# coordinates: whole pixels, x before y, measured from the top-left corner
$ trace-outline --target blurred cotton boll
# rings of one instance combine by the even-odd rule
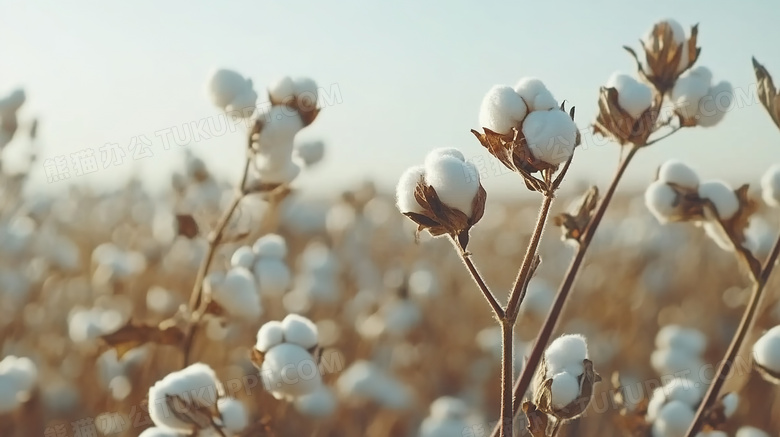
[[[233,267],[223,276],[221,275],[211,276],[208,282],[207,293],[208,291],[216,303],[226,310],[228,314],[245,320],[253,321],[260,317],[262,309],[255,279],[252,273],[244,267]]]
[[[757,363],[763,368],[775,374],[780,375],[780,325],[772,328],[762,335],[756,342],[753,347],[753,355]]]
[[[361,360],[354,363],[339,376],[336,385],[339,395],[350,403],[373,402],[385,408],[396,410],[403,410],[413,406],[412,392],[409,387],[383,371],[371,362]]]
[[[568,114],[563,111],[555,109],[547,111],[534,111],[527,116],[523,124],[523,131],[530,149],[535,158],[548,164],[557,165],[569,159],[573,153],[577,135],[577,127]]]
[[[18,357],[11,355],[4,357],[0,364],[0,414],[12,411],[20,405],[30,399],[31,393],[35,388],[38,381],[38,371],[37,367],[33,361],[26,357]]]
[[[486,128],[497,133],[504,134],[509,134],[513,128],[518,128],[528,113],[528,107],[523,99],[515,90],[508,86],[502,85],[496,85],[490,89],[483,99],[479,113],[479,121],[480,127]]]
[[[238,111],[243,117],[247,117],[251,116],[255,106],[258,95],[254,90],[251,79],[246,79],[238,73],[234,71],[225,69],[217,69],[211,73],[207,82],[207,92],[210,99],[214,105],[227,111]]]
[[[547,88],[542,81],[536,78],[521,78],[514,88],[515,92],[520,95],[527,106],[529,112],[534,111],[546,111],[557,107],[558,103],[551,93]]]
[[[712,78],[712,74],[708,68],[700,66],[691,69],[682,74],[677,80],[671,92],[671,99],[674,103],[676,112],[687,119],[693,119],[699,110],[699,104],[701,99],[708,95],[710,89]]]
[[[252,250],[256,256],[263,258],[269,258],[282,259],[287,256],[288,251],[286,242],[283,237],[277,234],[268,234],[256,240],[256,241],[252,247]]]
[[[180,433],[169,429],[156,427],[151,427],[153,428],[148,428],[141,433],[138,437],[183,437],[185,434]]]
[[[529,282],[524,300],[520,310],[523,312],[530,312],[541,318],[546,317],[547,313],[551,307],[555,298],[556,290],[546,281],[540,278],[534,277]]]
[[[730,82],[722,81],[710,88],[707,94],[700,99],[698,110],[695,118],[698,126],[707,127],[711,127],[716,125],[722,121],[726,113],[731,109],[734,98],[734,92]]]
[[[264,355],[262,365],[260,370],[266,389],[277,398],[292,400],[296,397],[312,393],[323,383],[315,359],[309,352],[297,344],[283,343],[273,347]]]
[[[462,435],[468,426],[466,419],[468,412],[468,408],[462,400],[450,397],[440,397],[433,402],[430,407],[430,413],[428,417],[424,419],[421,425],[419,437],[445,437]]]
[[[149,414],[153,422],[158,426],[182,432],[192,431],[193,424],[182,420],[182,415],[173,413],[171,405],[179,409],[198,409],[202,408],[212,410],[218,400],[224,393],[224,389],[211,368],[203,363],[195,363],[183,369],[169,374],[161,380],[156,382],[149,390]],[[169,401],[169,397],[174,397],[175,401]]]
[[[332,416],[335,412],[338,406],[338,401],[332,390],[326,386],[322,385],[313,392],[309,394],[301,396],[295,399],[295,407],[300,413],[313,418],[324,418]]]
[[[652,106],[653,98],[653,93],[650,87],[628,75],[615,72],[607,82],[606,87],[615,88],[618,92],[618,105],[635,119],[639,119],[644,112]]]
[[[780,207],[780,164],[775,164],[768,169],[761,179],[762,196],[767,205],[774,207]]]
[[[324,158],[325,152],[325,145],[323,141],[308,141],[298,144],[295,148],[295,152],[297,156],[307,167],[312,166],[320,162]]]
[[[735,437],[770,437],[769,434],[758,428],[747,426],[743,426],[737,430]]]
[[[233,398],[220,398],[217,403],[217,408],[220,414],[223,426],[226,430],[232,433],[241,433],[249,424],[249,416],[246,408],[243,403]]]
[[[693,169],[681,161],[675,160],[668,160],[659,167],[658,174],[658,180],[667,183],[675,184],[688,189],[697,189],[699,185],[699,177]]]

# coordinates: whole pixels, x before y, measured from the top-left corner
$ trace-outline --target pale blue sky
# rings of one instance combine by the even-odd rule
[[[313,192],[342,188],[367,176],[390,188],[405,167],[421,162],[429,148],[455,145],[469,157],[488,156],[468,131],[476,126],[478,106],[484,93],[495,83],[514,84],[522,75],[543,78],[555,96],[577,106],[577,125],[585,129],[595,116],[598,88],[615,71],[633,72],[633,62],[620,46],[634,45],[656,20],[672,16],[687,27],[700,22],[701,65],[711,67],[716,81],[726,79],[746,91],[755,85],[750,59],[753,54],[780,80],[780,8],[775,0],[744,2],[614,1],[571,2],[467,1],[430,2],[418,1],[231,1],[211,2],[138,0],[130,2],[90,1],[0,0],[0,94],[23,85],[29,97],[23,116],[41,116],[42,158],[67,154],[89,147],[97,149],[107,142],[127,147],[132,137],[144,134],[153,140],[154,157],[135,161],[129,155],[123,163],[75,180],[97,182],[106,187],[139,168],[150,181],[162,180],[179,157],[173,150],[165,151],[156,131],[219,114],[206,100],[203,89],[207,73],[214,67],[232,68],[252,78],[259,89],[280,75],[308,75],[327,88],[336,86],[342,102],[326,108],[317,122],[300,134],[301,138],[323,138],[328,146],[326,162],[297,182]],[[780,159],[780,134],[761,107],[755,104],[733,109],[717,128],[686,130],[641,154],[629,177],[634,184],[650,180],[654,168],[669,156],[682,159],[699,168],[703,176],[756,183],[759,173]],[[237,132],[189,146],[225,176],[240,170],[244,136]],[[617,145],[609,144],[579,151],[571,172],[574,179],[605,182],[615,167]],[[510,175],[486,179],[487,191],[499,193],[522,188],[520,180]],[[63,183],[46,186],[42,163],[37,177],[48,190]]]

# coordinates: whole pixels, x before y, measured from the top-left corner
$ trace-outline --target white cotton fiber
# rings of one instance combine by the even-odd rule
[[[731,186],[724,182],[719,180],[714,180],[705,182],[700,184],[698,192],[699,196],[704,199],[709,199],[714,205],[720,219],[727,220],[733,217],[739,209],[739,201]]]
[[[683,378],[674,378],[663,386],[657,389],[663,392],[665,399],[671,401],[673,400],[680,401],[692,408],[697,407],[702,398],[703,394],[697,383],[689,379]]]
[[[481,105],[479,115],[479,122],[480,126],[501,134],[509,134],[513,128],[518,128],[528,113],[528,109],[526,104],[518,93],[509,86],[501,85],[496,85],[490,89],[483,99]]]
[[[138,437],[181,437],[185,435],[170,429],[155,427],[151,427],[153,428],[148,428],[143,431]]]
[[[249,417],[246,408],[242,402],[233,398],[220,398],[217,403],[217,407],[222,419],[223,424],[225,429],[233,433],[238,433],[244,430],[249,425]]]
[[[284,331],[285,342],[296,344],[308,350],[314,347],[318,344],[318,332],[317,327],[312,321],[305,317],[295,314],[289,314],[283,319],[282,324]]]
[[[650,212],[657,218],[660,223],[665,223],[676,214],[677,210],[678,195],[671,186],[659,180],[651,183],[646,189],[644,198],[645,204]]]
[[[443,156],[431,162],[425,168],[425,181],[434,188],[440,200],[449,207],[459,210],[468,216],[471,216],[473,201],[478,192],[480,184],[478,171],[472,163],[464,162],[452,156]]]
[[[434,149],[427,154],[424,161],[424,166],[428,166],[433,162],[441,157],[447,156],[455,158],[463,162],[467,161],[466,160],[462,152],[455,148],[449,148],[446,147]]]
[[[317,363],[312,355],[297,344],[283,343],[272,348],[265,354],[260,373],[266,388],[277,398],[293,398],[311,393],[319,387],[322,382]]]
[[[317,107],[318,93],[318,88],[316,83],[313,79],[305,77],[298,77],[293,79],[293,85],[299,107],[305,111],[309,111],[313,110]]]
[[[644,112],[652,106],[653,98],[653,93],[650,87],[628,75],[616,72],[611,76],[606,85],[609,88],[615,88],[618,93],[618,102],[619,106],[635,119],[639,119]]]
[[[253,244],[252,249],[257,256],[263,258],[269,258],[282,259],[286,257],[288,252],[286,241],[281,235],[275,234],[268,234],[261,237]]]
[[[547,366],[547,375],[555,374],[565,370],[566,367],[575,364],[582,364],[582,361],[588,357],[586,338],[578,334],[568,334],[556,338],[547,348],[545,352],[545,359]]]
[[[251,89],[247,91],[237,95],[235,97],[225,108],[226,111],[231,112],[238,112],[245,117],[249,117],[253,114],[257,104],[257,100],[258,96],[254,90]]]
[[[722,81],[710,88],[707,94],[700,101],[696,118],[697,125],[704,127],[711,127],[716,125],[724,118],[726,113],[731,109],[734,98],[734,92],[730,82]]]
[[[675,160],[668,160],[659,167],[658,174],[658,180],[669,183],[673,183],[682,187],[692,189],[697,189],[699,184],[699,177],[693,169],[681,161]]]
[[[262,325],[257,334],[257,342],[255,346],[256,349],[262,352],[266,352],[271,348],[284,342],[284,327],[280,321],[270,321]]]
[[[284,151],[288,158],[292,154],[294,137],[304,126],[301,118],[298,112],[285,106],[273,106],[261,115],[260,113],[260,119],[263,124],[257,142],[258,151],[268,155],[276,150]],[[281,158],[277,155],[272,155],[275,157]]]
[[[528,78],[521,78],[514,88],[515,92],[520,95],[527,105],[529,112],[536,111],[546,111],[558,107],[558,104],[553,96],[541,80],[527,77]]]
[[[289,289],[292,281],[291,273],[287,265],[281,260],[273,258],[261,258],[254,265],[253,272],[259,286],[260,294],[265,295],[277,296],[282,294]]]
[[[261,311],[261,305],[256,283],[254,277],[250,271],[243,267],[233,267],[227,273],[221,283],[216,284],[211,291],[213,299],[231,315],[237,317],[248,320],[254,320],[260,317]]]
[[[295,408],[301,413],[307,416],[315,418],[323,418],[331,416],[336,410],[338,403],[334,393],[326,385],[322,385],[310,394],[297,397],[295,400]]]
[[[766,369],[776,373],[780,373],[780,324],[769,330],[756,341],[753,348],[753,354],[757,363]]]
[[[671,99],[674,103],[676,111],[688,119],[693,119],[699,111],[699,103],[708,93],[710,89],[712,77],[710,70],[705,67],[700,66],[687,71],[678,78],[671,92]]]
[[[761,179],[762,196],[767,205],[774,207],[780,207],[780,164],[775,164],[768,169],[764,174]]]
[[[416,166],[408,169],[402,174],[396,187],[396,205],[401,213],[410,212],[421,213],[424,211],[417,201],[414,195],[414,191],[419,181],[425,179],[425,168],[422,166]]]
[[[218,397],[224,391],[212,369],[201,363],[196,363],[186,368],[169,374],[149,388],[148,396],[149,402],[149,414],[155,425],[185,432],[191,430],[192,424],[181,420],[171,411],[166,400],[166,396],[178,396],[183,401],[195,407],[213,407]]]
[[[522,130],[531,152],[535,158],[547,163],[556,165],[566,161],[573,154],[577,133],[577,127],[566,112],[555,109],[548,111],[538,111],[532,112],[526,117]]]
[[[254,264],[255,260],[255,255],[251,247],[245,245],[240,247],[236,249],[231,257],[230,263],[232,267],[243,267],[249,269],[251,269]]]
[[[684,437],[688,428],[693,421],[694,417],[694,412],[691,407],[680,401],[675,400],[669,402],[661,408],[653,425],[652,432],[653,437]]]
[[[288,76],[285,76],[271,83],[268,87],[268,93],[272,103],[279,104],[287,104],[295,97],[295,86],[292,79]]]
[[[572,402],[578,397],[580,386],[577,377],[567,372],[563,372],[554,375],[552,378],[551,392],[552,396],[552,403],[555,408],[564,408]]]

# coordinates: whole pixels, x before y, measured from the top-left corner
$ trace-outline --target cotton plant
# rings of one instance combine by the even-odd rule
[[[716,125],[724,118],[725,114],[731,107],[733,100],[733,89],[729,82],[723,81],[713,84],[712,79],[712,72],[704,66],[698,66],[687,71],[679,77],[671,91],[670,99],[673,103],[675,112],[683,126],[694,126],[711,127]]]
[[[26,402],[30,400],[38,385],[39,378],[37,365],[29,358],[25,357],[18,357],[13,355],[9,355],[0,360],[0,415],[12,412]]]
[[[149,402],[149,415],[155,426],[145,431],[142,435],[157,436],[166,436],[209,435],[238,436],[249,424],[247,411],[241,402],[226,396],[224,388],[213,370],[203,363],[195,363],[181,370],[170,373],[150,387],[148,396]]]
[[[780,164],[775,164],[768,169],[761,178],[762,197],[766,204],[774,208],[780,207]]]

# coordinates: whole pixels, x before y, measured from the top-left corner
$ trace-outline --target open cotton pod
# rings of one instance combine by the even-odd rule
[[[632,77],[621,73],[614,73],[607,82],[606,86],[600,88],[599,107],[599,112],[593,127],[595,133],[611,138],[620,144],[633,144],[639,146],[646,144],[655,124],[656,112],[653,108],[654,96],[652,89],[644,83],[638,81]]]
[[[684,29],[677,21],[670,19],[658,21],[645,36],[642,41],[645,54],[644,58],[646,62],[642,63],[636,53],[632,49],[626,48],[635,59],[639,75],[658,90],[662,95],[673,87],[679,75],[694,64],[698,58],[701,49],[697,45],[698,25],[691,27],[690,35],[686,36]]]
[[[754,365],[756,369],[762,376],[766,380],[774,384],[780,385],[780,325],[772,328],[762,335],[756,342],[753,347]]]

